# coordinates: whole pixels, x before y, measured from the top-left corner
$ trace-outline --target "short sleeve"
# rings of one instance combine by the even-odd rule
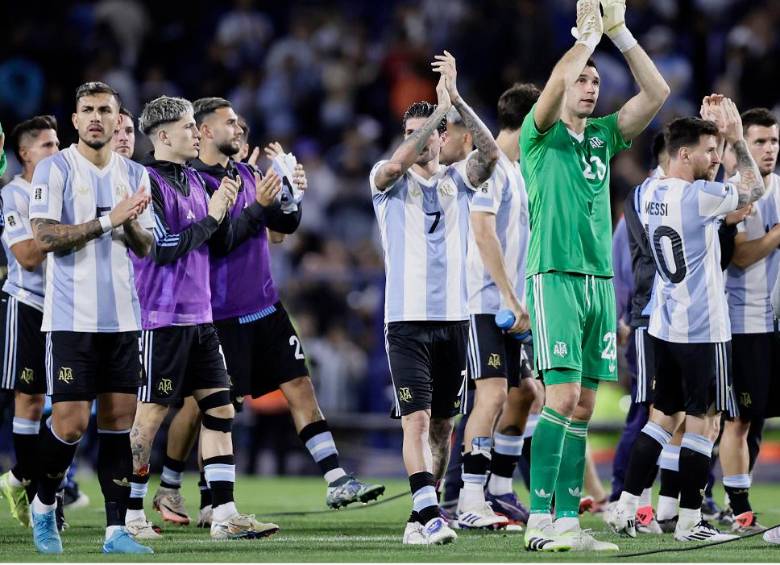
[[[20,242],[33,239],[33,234],[28,215],[29,211],[29,196],[24,189],[13,186],[7,186],[2,192],[2,202],[4,230],[3,236],[9,248]]]
[[[554,125],[542,133],[537,127],[535,121],[535,116],[536,104],[534,104],[522,123],[519,144],[520,142],[521,154],[524,155],[531,150],[534,145],[542,138],[550,134],[550,132],[554,129]]]
[[[377,197],[375,196],[386,194],[395,186],[396,186],[400,179],[396,180],[394,184],[384,190],[378,189],[375,182],[375,178],[378,171],[383,165],[389,162],[389,160],[381,160],[374,165],[371,170],[369,176],[369,180],[371,191],[372,197]]]
[[[149,230],[153,229],[155,225],[152,213],[152,206],[151,203],[138,218],[137,220],[142,227]],[[141,173],[134,192],[145,188],[145,193],[151,197],[151,185],[148,172],[145,168],[141,167]]]
[[[30,219],[46,219],[60,222],[62,213],[64,191],[65,187],[65,174],[56,161],[58,156],[54,155],[39,162],[34,171],[30,191]]]
[[[605,116],[591,119],[590,124],[598,125],[607,130],[607,135],[610,145],[609,155],[611,157],[622,151],[631,147],[631,142],[624,139],[618,125],[618,111]]]
[[[738,192],[736,186],[730,182],[724,183],[699,180],[694,182],[690,188],[698,198],[699,211],[699,215],[703,217],[710,218],[727,214],[737,209],[738,203]]]
[[[470,212],[485,212],[496,215],[502,201],[502,196],[508,182],[508,180],[497,166],[492,176],[478,188],[474,193],[471,200],[470,207]]]

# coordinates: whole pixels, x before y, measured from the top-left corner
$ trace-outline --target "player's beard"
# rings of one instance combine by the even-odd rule
[[[229,157],[232,157],[239,153],[241,147],[241,143],[239,139],[235,141],[230,141],[221,143],[217,145],[217,148],[220,153]]]
[[[99,150],[103,148],[106,144],[110,142],[110,138],[106,140],[95,139],[91,140],[86,139],[83,137],[79,136],[80,141],[84,142],[86,145],[95,150]]]

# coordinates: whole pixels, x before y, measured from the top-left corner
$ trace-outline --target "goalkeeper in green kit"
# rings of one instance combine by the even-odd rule
[[[578,42],[558,61],[539,99],[523,123],[520,136],[521,166],[529,194],[531,233],[527,267],[527,302],[534,334],[535,364],[546,385],[546,400],[531,445],[530,515],[525,536],[525,548],[532,551],[595,550],[618,550],[615,544],[599,541],[579,527],[578,510],[583,487],[587,427],[593,411],[599,381],[617,381],[615,296],[612,284],[609,167],[611,157],[630,146],[630,141],[645,129],[669,95],[669,87],[625,25],[625,0],[600,0],[605,14],[600,13],[599,0],[577,1],[577,28],[572,30]],[[590,58],[603,33],[607,34],[624,56],[641,90],[617,112],[600,118],[591,118],[599,93],[599,74]],[[550,514],[553,494],[555,501],[555,522]]]

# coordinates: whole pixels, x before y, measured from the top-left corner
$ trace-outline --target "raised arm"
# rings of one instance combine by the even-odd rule
[[[739,176],[736,186],[739,194],[737,207],[741,208],[761,198],[766,191],[766,187],[757,165],[750,152],[744,137],[741,117],[735,104],[729,98],[724,98],[720,104],[713,109],[714,113],[720,113],[722,118],[722,133],[728,143],[732,145],[736,159],[736,170]]]
[[[434,132],[445,117],[452,105],[442,77],[439,81],[436,88],[438,99],[438,105],[432,115],[425,121],[421,127],[409,134],[393,154],[390,159],[377,170],[374,181],[377,189],[383,191],[392,186],[416,161],[425,149],[429,137]]]
[[[633,76],[640,88],[640,92],[623,105],[618,114],[618,127],[625,141],[633,139],[645,129],[660,109],[670,92],[670,88],[650,58],[625,25],[626,0],[600,0],[604,11],[603,30],[622,53],[628,64]]]
[[[534,114],[534,121],[537,129],[542,132],[547,130],[559,120],[563,106],[565,90],[568,86],[575,83],[593,52],[601,39],[602,33],[602,22],[597,0],[577,0],[577,26],[573,31],[578,39],[574,46],[567,51],[555,66],[537,102]]]
[[[468,179],[472,186],[478,186],[488,179],[492,173],[499,158],[499,148],[490,131],[460,95],[457,89],[457,72],[455,59],[446,49],[443,55],[437,55],[433,64],[434,71],[439,72],[445,80],[445,84],[452,103],[462,117],[464,124],[471,133],[477,150],[467,161],[466,168]]]

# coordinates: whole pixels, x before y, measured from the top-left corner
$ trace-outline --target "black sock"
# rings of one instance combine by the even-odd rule
[[[204,459],[204,473],[206,477],[216,477],[207,481],[211,492],[212,502],[212,506],[215,508],[224,504],[234,501],[235,467],[233,455],[224,455]],[[230,465],[232,470],[225,471],[223,466]],[[210,469],[212,465],[220,467],[214,470]]]
[[[312,423],[302,428],[298,435],[301,440],[309,451],[312,457],[318,465],[323,475],[340,467],[339,458],[337,450],[329,427],[326,420],[323,419]]]
[[[121,431],[98,430],[98,448],[97,471],[101,489],[105,502],[107,526],[119,525],[124,526],[130,491],[130,481],[133,475],[133,469],[129,430]]]
[[[212,506],[212,498],[211,491],[205,478],[205,474],[202,470],[200,473],[200,479],[198,484],[200,491],[200,504],[199,508],[202,509],[208,506]]]
[[[418,512],[412,510],[407,522],[410,523],[416,522],[421,523],[420,517]]]
[[[472,452],[463,455],[463,474],[478,475],[482,476],[486,475],[490,464],[490,459],[482,453],[476,454]]]
[[[439,510],[435,492],[435,482],[432,473],[424,472],[419,472],[409,476],[410,489],[412,494],[414,510],[418,513],[420,523],[425,524],[429,521],[439,516]]]
[[[164,461],[164,465],[162,475],[161,474],[160,486],[164,488],[175,489],[179,489],[181,486],[180,474],[177,482],[172,478],[168,479],[168,474],[171,472],[178,474],[183,473],[185,466],[185,461],[174,460],[166,454]]]
[[[16,459],[16,463],[12,470],[15,477],[22,482],[29,482],[34,483],[37,475],[36,467],[39,463],[37,460],[40,428],[39,422],[13,417],[13,442]]]
[[[43,504],[51,505],[55,504],[55,495],[60,484],[74,458],[79,442],[66,443],[56,437],[48,425],[44,425],[40,433],[39,455],[40,459],[40,473],[38,479],[37,496]]]
[[[663,443],[659,442],[661,438],[659,430],[663,431],[660,427],[649,422],[638,435],[632,448],[626,472],[623,490],[639,497],[648,483],[648,477],[656,468],[656,463],[663,448]]]
[[[656,464],[648,475],[645,485],[645,488],[652,488],[655,482],[657,476],[659,472],[659,468]]]
[[[132,474],[131,479],[131,491],[127,503],[127,508],[131,510],[143,510],[144,498],[148,485],[150,476],[148,473],[141,475]]]
[[[749,500],[749,488],[725,486],[724,484],[724,489],[728,495],[729,499],[729,504],[735,516],[737,516],[741,514],[752,510]]]
[[[659,495],[676,499],[679,497],[681,488],[680,481],[680,473],[677,471],[666,469],[660,469],[660,486]]]
[[[710,457],[684,446],[680,449],[680,481],[681,485],[680,498],[680,508],[691,509],[696,509],[700,508],[703,500],[703,492],[705,488],[707,480],[707,472],[709,467]]]
[[[513,475],[515,467],[520,457],[496,452],[494,448],[491,459],[490,466],[491,473],[501,477],[506,477],[511,478]]]

